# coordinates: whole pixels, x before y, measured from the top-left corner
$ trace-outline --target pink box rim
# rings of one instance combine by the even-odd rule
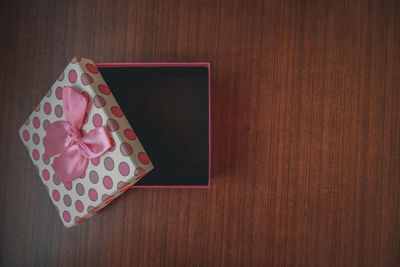
[[[211,185],[211,89],[210,66],[210,62],[188,62],[184,63],[168,62],[153,62],[151,63],[96,63],[96,66],[100,68],[119,67],[180,67],[206,67],[208,70],[208,101],[209,109],[208,113],[209,119],[209,160],[208,181],[208,185],[168,185],[162,186],[158,185],[140,186],[130,186],[130,188],[182,188],[205,189],[209,189]]]

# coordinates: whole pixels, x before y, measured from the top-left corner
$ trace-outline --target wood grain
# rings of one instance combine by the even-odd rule
[[[320,1],[184,0],[93,1],[26,1],[0,1],[1,58],[0,77],[0,265],[8,266],[400,266],[400,260],[400,34],[400,5],[398,1],[324,0]],[[69,230],[64,229],[16,133],[19,127],[73,55],[88,57],[97,62],[186,62],[207,61],[211,63],[212,95],[212,181],[210,190],[146,189],[130,190],[105,209],[79,227]]]

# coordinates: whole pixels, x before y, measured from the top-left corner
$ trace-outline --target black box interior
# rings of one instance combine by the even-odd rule
[[[207,67],[190,67],[102,67],[98,68],[150,158],[154,166],[153,170],[139,181],[135,186],[207,186],[209,182],[209,75]]]

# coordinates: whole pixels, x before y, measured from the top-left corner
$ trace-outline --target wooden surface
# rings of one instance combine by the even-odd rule
[[[196,1],[182,0],[90,1],[0,1],[1,56],[0,83],[0,265],[5,266],[293,266],[400,266],[400,4],[393,1],[253,1],[246,0]],[[73,55],[88,57],[97,62],[174,62],[207,61],[211,63],[212,95],[212,183],[210,190],[148,189],[130,190],[101,212],[77,228],[65,230],[16,132],[19,127]]]

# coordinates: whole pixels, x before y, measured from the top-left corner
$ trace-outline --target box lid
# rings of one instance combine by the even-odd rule
[[[151,170],[153,166],[143,147],[103,78],[99,72],[94,62],[88,59],[74,57],[19,130],[19,134],[38,172],[41,179],[49,193],[51,200],[56,207],[65,226],[70,227],[82,222],[106,205]],[[48,125],[59,120],[66,120],[63,110],[62,91],[65,86],[69,86],[85,95],[90,99],[87,113],[81,130],[84,134],[97,127],[104,126],[109,130],[114,145],[109,150],[98,158],[90,159],[85,174],[81,177],[65,184],[61,183],[51,166],[55,157],[49,158],[44,154],[44,142]]]

